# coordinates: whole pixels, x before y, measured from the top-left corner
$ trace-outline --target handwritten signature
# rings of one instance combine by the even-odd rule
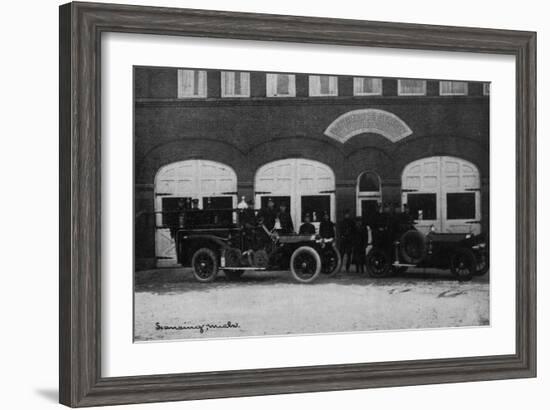
[[[227,321],[226,323],[217,324],[213,323],[190,324],[188,325],[184,324],[180,325],[162,325],[158,322],[155,323],[155,330],[159,331],[166,330],[198,330],[202,334],[206,332],[211,329],[228,329],[241,328],[238,322]]]

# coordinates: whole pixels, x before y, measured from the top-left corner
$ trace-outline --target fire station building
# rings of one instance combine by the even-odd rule
[[[489,220],[489,83],[474,82],[317,75],[290,73],[241,72],[201,69],[134,67],[134,95],[135,239],[136,269],[173,264],[175,260],[174,244],[162,213],[174,209],[183,200],[199,199],[199,208],[234,208],[242,197],[253,200],[256,208],[264,206],[268,198],[287,203],[297,230],[306,212],[316,217],[327,211],[337,223],[347,208],[355,216],[364,216],[376,210],[378,205],[401,208],[406,204],[416,219],[420,230],[435,229],[442,232],[488,232]]]

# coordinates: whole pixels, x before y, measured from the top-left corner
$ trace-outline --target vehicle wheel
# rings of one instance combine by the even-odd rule
[[[322,253],[322,266],[321,270],[324,275],[328,277],[331,277],[335,275],[340,271],[342,263],[341,255],[338,249],[333,246],[326,250]]]
[[[476,271],[476,262],[474,253],[468,249],[459,249],[451,256],[450,267],[451,271],[454,276],[460,281],[464,281],[471,280]]]
[[[293,276],[298,282],[305,283],[309,283],[315,280],[320,274],[322,265],[320,256],[316,250],[308,246],[302,246],[294,251],[290,259],[290,268]]]
[[[200,282],[210,282],[214,280],[217,274],[218,270],[218,263],[217,256],[213,250],[206,248],[201,248],[194,253],[192,259],[193,273],[196,280]]]
[[[389,276],[391,272],[391,263],[389,255],[386,252],[379,248],[374,248],[369,251],[366,257],[366,265],[369,276],[378,278],[383,277]]]
[[[410,264],[417,264],[422,261],[425,257],[427,251],[426,240],[425,236],[420,232],[416,230],[409,230],[402,235],[400,239],[400,243],[399,247],[401,258],[404,261]]]
[[[476,255],[476,269],[474,275],[477,276],[481,276],[488,272],[489,268],[489,258],[487,252],[480,252],[482,253]]]
[[[224,273],[226,277],[229,281],[234,281],[239,280],[244,273],[244,270],[224,270]]]

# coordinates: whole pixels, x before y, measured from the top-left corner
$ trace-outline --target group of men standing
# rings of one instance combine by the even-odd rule
[[[345,266],[346,272],[349,272],[351,265],[355,264],[357,272],[363,273],[365,270],[367,248],[372,241],[372,235],[369,226],[363,222],[360,218],[352,218],[350,211],[346,210],[340,227],[339,246],[342,258],[345,262]],[[275,231],[281,234],[291,234],[295,232],[292,219],[286,203],[281,203],[277,210],[274,201],[270,198],[267,203],[266,207],[261,209],[257,216],[262,220],[263,225],[270,231]],[[336,224],[330,220],[330,215],[324,212],[319,227],[319,236],[323,238],[335,238],[336,234]],[[299,235],[312,235],[316,234],[316,228],[312,223],[310,214],[306,213],[298,232]]]
[[[345,210],[343,219],[339,227],[339,247],[342,259],[345,263],[346,272],[349,272],[351,264],[355,264],[357,272],[363,273],[365,268],[367,248],[372,241],[371,228],[359,218],[353,218],[349,210]],[[286,202],[282,202],[277,209],[272,198],[268,199],[267,206],[255,213],[253,201],[244,202],[244,196],[239,208],[239,221],[249,230],[261,224],[270,232],[276,232],[280,234],[295,234],[295,227]],[[196,226],[202,216],[199,211],[198,200],[194,199],[191,203],[190,210],[185,203],[178,204],[182,210],[188,208],[191,212],[179,212],[179,226]],[[330,220],[329,212],[323,212],[318,233],[321,238],[336,238],[336,224]],[[310,214],[306,213],[298,231],[298,235],[313,235],[317,233]],[[176,228],[174,223],[174,234]]]
[[[363,223],[362,218],[352,218],[349,210],[345,210],[343,220],[340,229],[340,251],[342,259],[345,259],[345,266],[346,272],[349,272],[352,261],[356,267],[356,272],[361,273],[365,271],[367,248],[372,242],[372,232],[368,224]]]
[[[275,203],[270,197],[267,203],[267,207],[261,209],[258,216],[263,221],[263,225],[270,231],[275,231],[281,234],[290,234],[295,232],[292,219],[286,203],[281,203],[278,210],[275,207]],[[319,235],[324,238],[335,238],[335,225],[330,219],[330,215],[325,212],[322,216],[322,220],[319,229]],[[304,220],[299,229],[298,234],[301,235],[312,235],[316,234],[316,228],[312,223],[310,214],[306,213],[304,216]]]

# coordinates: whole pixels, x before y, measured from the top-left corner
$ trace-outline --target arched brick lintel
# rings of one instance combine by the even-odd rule
[[[393,113],[384,110],[376,109],[361,109],[348,112],[341,115],[328,126],[324,133],[329,137],[334,139],[339,142],[344,143],[354,136],[364,133],[375,133],[383,136],[392,142],[396,142],[412,134],[412,130],[403,120]]]

